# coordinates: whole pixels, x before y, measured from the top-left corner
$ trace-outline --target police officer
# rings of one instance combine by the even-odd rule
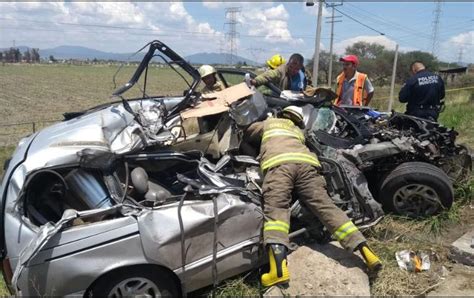
[[[404,84],[399,93],[399,101],[403,103],[407,103],[406,111],[405,114],[427,119],[433,121],[437,121],[441,108],[444,103],[442,100],[445,96],[445,88],[444,83],[441,77],[425,69],[423,63],[419,61],[416,61],[411,64],[410,68],[413,75]]]
[[[381,261],[368,247],[365,238],[344,212],[334,204],[327,193],[325,180],[317,173],[320,166],[317,156],[309,150],[305,144],[305,137],[301,130],[304,126],[302,107],[290,106],[283,109],[282,114],[277,118],[271,117],[262,122],[253,123],[245,132],[244,138],[254,144],[260,142],[260,165],[264,175],[264,179],[262,187],[264,203],[264,212],[265,220],[263,233],[265,246],[268,247],[270,270],[261,276],[263,286],[270,286],[289,282],[289,274],[286,257],[289,244],[290,205],[293,194],[307,206],[320,220],[340,243],[344,247],[351,251],[359,249],[364,258],[369,269],[376,270],[381,268]]]
[[[304,59],[302,55],[296,53],[291,55],[289,59],[287,64],[283,64],[278,67],[274,69],[268,70],[250,81],[251,84],[257,87],[265,84],[270,82],[278,86],[281,90],[304,91],[308,85],[311,85],[311,80],[309,76],[308,72],[306,72],[303,65],[304,63]]]

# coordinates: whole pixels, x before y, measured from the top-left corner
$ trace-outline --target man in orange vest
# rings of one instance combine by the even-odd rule
[[[339,59],[339,61],[343,62],[343,71],[337,78],[336,93],[338,96],[335,100],[334,104],[338,106],[343,105],[366,106],[370,103],[374,93],[374,89],[367,75],[356,70],[359,63],[358,57],[354,55],[348,55]]]

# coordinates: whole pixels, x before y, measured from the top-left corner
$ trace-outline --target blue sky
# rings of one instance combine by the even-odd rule
[[[152,39],[160,39],[184,56],[199,52],[228,52],[230,43],[225,37],[230,27],[226,26],[225,8],[230,7],[240,7],[241,11],[237,16],[238,24],[236,28],[240,36],[236,41],[238,55],[261,62],[276,52],[288,57],[292,52],[301,52],[306,58],[314,54],[317,6],[307,7],[304,2],[274,2],[0,2],[0,47],[24,45],[42,49],[65,45],[78,45],[111,52],[133,52]],[[351,1],[337,7],[341,12],[378,31],[383,32],[384,36],[342,15],[340,23],[335,23],[334,48],[336,54],[343,55],[345,47],[357,41],[377,42],[392,50],[397,42],[402,51],[419,50],[431,52],[434,15],[436,4],[432,2],[359,2]],[[470,2],[443,1],[441,7],[437,46],[435,52],[441,61],[458,61],[460,54],[463,62],[474,63],[474,4]],[[321,48],[329,51],[330,25],[325,22],[331,11],[324,6]]]

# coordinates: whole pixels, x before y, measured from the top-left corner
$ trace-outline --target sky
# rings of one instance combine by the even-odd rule
[[[183,56],[201,52],[230,52],[229,33],[232,29],[230,15],[226,10],[231,7],[238,7],[235,17],[235,30],[238,35],[234,40],[234,48],[238,55],[262,63],[276,52],[286,57],[297,52],[309,59],[314,54],[317,18],[317,4],[311,7],[306,6],[304,1],[244,2],[162,2],[93,2],[57,1],[53,2],[0,2],[0,48],[15,46],[27,46],[43,49],[66,45],[82,46],[108,52],[123,53],[134,52],[151,40],[159,39]],[[344,1],[342,5],[336,7],[335,15],[338,22],[334,23],[334,51],[336,55],[343,55],[346,47],[358,41],[375,42],[393,50],[398,43],[401,52],[418,50],[435,53],[440,61],[474,63],[474,3],[468,2],[442,1],[439,10],[438,42],[433,45],[434,20],[437,13],[437,2],[396,2],[374,1],[370,2]],[[329,51],[330,43],[331,24],[327,23],[330,19],[331,9],[323,5],[321,40],[321,50]]]

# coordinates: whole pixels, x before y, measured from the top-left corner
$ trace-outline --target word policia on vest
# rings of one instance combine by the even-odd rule
[[[418,78],[418,83],[420,86],[423,85],[438,84],[438,76],[436,75],[432,75],[434,76],[422,77]]]

